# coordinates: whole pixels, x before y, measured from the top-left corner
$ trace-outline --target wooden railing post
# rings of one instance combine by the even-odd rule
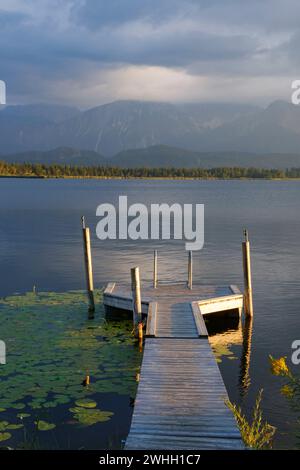
[[[244,240],[242,243],[243,265],[244,279],[244,312],[246,317],[253,317],[253,310],[252,287],[251,268],[250,247],[250,243],[248,237],[248,231],[244,229]]]
[[[192,251],[189,251],[188,256],[188,288],[191,289],[192,289],[193,279],[193,264]]]
[[[87,289],[88,298],[89,302],[89,308],[88,310],[90,314],[91,319],[95,310],[94,294],[93,277],[92,262],[91,247],[90,236],[90,232],[89,228],[85,226],[85,220],[82,216],[82,223],[83,241],[84,257],[86,277]]]
[[[135,267],[131,269],[131,285],[133,305],[133,326],[136,338],[138,335],[138,323],[141,321],[142,317],[141,296],[140,287],[140,278],[139,267]]]
[[[157,288],[157,260],[158,262],[157,250],[154,250],[154,257],[153,274],[153,288]]]

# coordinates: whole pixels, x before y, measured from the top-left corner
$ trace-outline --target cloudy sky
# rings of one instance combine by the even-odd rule
[[[169,101],[198,101],[249,102],[264,105],[275,99],[290,99],[292,80],[300,78],[300,0],[162,0],[0,0],[0,79],[6,81],[8,103],[42,102],[72,104],[84,108],[119,99],[137,99]]]

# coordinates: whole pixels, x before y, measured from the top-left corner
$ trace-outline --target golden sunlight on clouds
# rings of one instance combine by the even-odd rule
[[[145,100],[176,102],[209,101],[214,102],[240,102],[248,99],[264,106],[272,96],[276,95],[283,99],[289,99],[291,77],[283,77],[279,80],[274,80],[273,76],[257,77],[225,77],[221,79],[215,77],[196,75],[190,75],[184,70],[152,66],[130,66],[101,70],[90,70],[88,76],[82,76],[80,80],[67,80],[59,83],[58,89],[56,84],[52,94],[60,95],[63,102],[74,103],[74,95],[77,96],[79,106],[86,108],[121,99]],[[282,96],[282,82],[286,82],[286,96]]]

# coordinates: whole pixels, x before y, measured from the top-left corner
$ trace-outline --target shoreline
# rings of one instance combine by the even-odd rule
[[[183,181],[187,180],[200,181],[233,181],[231,180],[240,181],[285,181],[300,181],[300,177],[291,178],[291,177],[282,178],[276,177],[272,178],[264,177],[227,177],[229,178],[221,177],[205,177],[161,176],[162,177],[156,176],[111,176],[56,176],[34,175],[0,175],[0,179],[30,179],[53,180],[53,179],[68,180],[74,179],[79,180],[147,180],[168,180],[172,180]]]

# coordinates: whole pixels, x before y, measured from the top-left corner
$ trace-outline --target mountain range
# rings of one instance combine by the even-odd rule
[[[1,158],[16,161],[41,161],[48,163],[101,164],[112,157],[110,164],[125,166],[156,166],[206,166],[207,159],[210,166],[220,166],[219,162],[239,164],[249,160],[252,166],[257,166],[256,161],[270,163],[270,153],[280,167],[285,167],[298,161],[297,156],[300,152],[300,107],[281,101],[272,102],[266,109],[250,105],[205,103],[195,104],[176,104],[136,101],[117,101],[83,111],[72,107],[56,105],[30,105],[6,106],[0,110],[0,150]]]

